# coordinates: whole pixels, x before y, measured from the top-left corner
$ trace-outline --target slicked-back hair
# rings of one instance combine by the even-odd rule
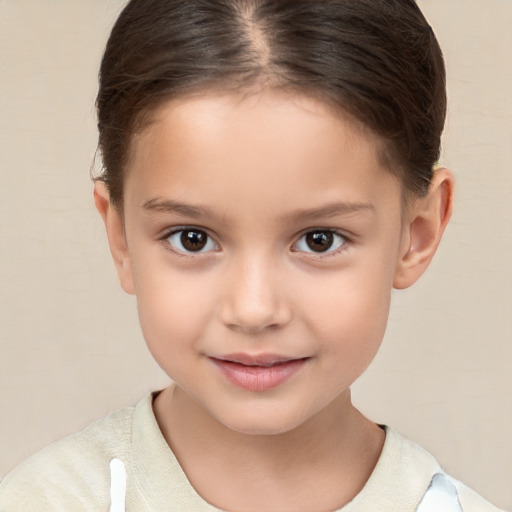
[[[420,197],[427,192],[439,151],[446,110],[445,73],[442,54],[433,32],[414,0],[131,0],[123,10],[113,28],[102,60],[97,105],[100,149],[104,167],[100,178],[107,183],[113,204],[122,203],[124,169],[128,161],[133,135],[144,126],[158,107],[168,100],[213,89],[228,90],[250,89],[255,86],[287,88],[317,97],[351,116],[375,134],[380,141],[379,156],[387,169],[401,179],[405,189]]]

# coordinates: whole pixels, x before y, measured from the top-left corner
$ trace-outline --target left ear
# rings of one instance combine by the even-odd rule
[[[424,272],[433,258],[452,213],[453,205],[454,179],[452,173],[445,168],[435,170],[427,195],[423,198],[417,199],[408,213],[402,234],[401,253],[396,270],[393,284],[394,288],[403,289],[412,285]]]

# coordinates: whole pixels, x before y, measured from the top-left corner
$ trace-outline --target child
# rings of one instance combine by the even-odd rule
[[[445,115],[444,69],[441,53],[431,29],[412,0],[222,0],[131,0],[115,24],[103,59],[97,106],[104,173],[95,183],[95,203],[105,223],[111,249],[123,290],[136,295],[142,329],[151,353],[175,383],[131,408],[122,410],[41,452],[12,472],[0,485],[0,511],[162,511],[166,510],[291,511],[492,511],[497,509],[445,473],[428,452],[362,416],[350,402],[350,386],[374,358],[383,337],[392,288],[407,288],[419,278],[433,257],[452,210],[453,178],[448,170],[435,167]]]

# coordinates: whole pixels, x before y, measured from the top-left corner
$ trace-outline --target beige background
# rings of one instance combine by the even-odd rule
[[[94,104],[97,68],[109,28],[121,6],[120,0],[0,0],[0,476],[37,449],[124,405],[130,404],[168,381],[148,355],[138,327],[133,298],[123,294],[118,287],[102,227],[92,205],[92,186],[88,176],[96,144]],[[419,0],[445,51],[449,77],[449,113],[442,162],[455,172],[458,190],[455,216],[432,268],[414,289],[395,293],[388,331],[381,353],[354,389],[356,404],[373,419],[390,425],[432,451],[449,471],[503,508],[512,509],[512,230],[512,2],[508,0]]]

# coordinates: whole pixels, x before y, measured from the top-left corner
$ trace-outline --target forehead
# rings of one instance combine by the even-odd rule
[[[349,117],[310,97],[278,90],[265,90],[254,94],[215,93],[169,101],[157,111],[152,123],[134,139],[131,159],[126,173],[125,196],[139,202],[161,196],[185,195],[189,198],[204,201],[206,192],[210,201],[217,199],[232,202],[276,201],[284,206],[292,196],[296,201],[313,200],[324,201],[341,199],[356,202],[377,201],[382,191],[391,184],[396,188],[396,180],[378,163],[378,139]]]

